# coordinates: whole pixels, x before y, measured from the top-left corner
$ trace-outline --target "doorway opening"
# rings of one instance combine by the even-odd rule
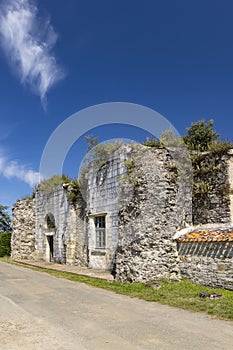
[[[54,261],[54,247],[53,240],[53,236],[47,236],[49,248],[49,261],[52,262]]]
[[[54,236],[56,228],[55,223],[55,219],[53,215],[54,214],[48,213],[45,218],[45,223],[46,229],[45,234],[47,239],[46,250],[46,260],[50,262],[54,262]]]

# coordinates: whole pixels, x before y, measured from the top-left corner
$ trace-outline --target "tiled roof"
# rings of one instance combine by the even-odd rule
[[[231,228],[226,228],[206,229],[194,231],[182,236],[177,239],[178,242],[216,242],[233,241],[233,227],[229,227]]]

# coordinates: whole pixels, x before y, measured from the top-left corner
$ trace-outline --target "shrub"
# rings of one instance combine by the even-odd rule
[[[204,118],[202,120],[192,123],[190,127],[188,128],[187,129],[187,135],[183,136],[183,139],[188,149],[192,151],[198,151],[202,152],[207,151],[211,148],[212,144],[217,141],[217,140],[220,135],[216,133],[213,129],[214,120],[210,119],[207,123]]]
[[[71,182],[71,178],[69,176],[65,175],[53,175],[51,178],[44,180],[38,185],[38,188],[45,192],[48,196],[49,195],[53,192],[55,187],[64,183],[66,183]]]
[[[178,136],[176,136],[173,130],[169,129],[163,132],[159,140],[155,138],[146,138],[146,140],[142,143],[144,146],[151,147],[159,148],[174,147],[184,147],[184,142],[182,138]]]
[[[9,256],[10,256],[11,252],[11,232],[6,232],[1,234],[0,235],[0,257]]]
[[[149,147],[153,147],[157,148],[164,147],[164,146],[161,141],[155,138],[146,138],[146,139],[142,144],[145,146]]]

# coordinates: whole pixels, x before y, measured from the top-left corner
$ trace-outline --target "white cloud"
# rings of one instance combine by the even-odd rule
[[[13,160],[9,161],[5,156],[0,155],[0,174],[6,178],[8,179],[12,178],[16,178],[26,183],[30,186],[32,187],[37,184],[39,183],[39,173],[27,168],[23,165],[19,164],[18,162]]]
[[[34,0],[6,0],[0,11],[0,31],[2,47],[8,59],[11,66],[20,79],[21,83],[30,87],[35,94],[39,95],[42,101],[46,99],[46,94],[53,85],[64,77],[64,72],[57,63],[52,51],[57,39],[57,35],[52,26],[49,19],[42,21],[38,16],[38,9]]]

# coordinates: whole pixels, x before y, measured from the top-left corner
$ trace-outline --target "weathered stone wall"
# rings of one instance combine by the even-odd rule
[[[153,280],[160,278],[166,278],[175,279],[179,278],[179,259],[176,244],[172,238],[175,232],[186,224],[191,224],[192,214],[191,187],[183,188],[184,180],[178,171],[178,166],[171,152],[164,149],[147,148],[137,147],[131,156],[135,166],[131,168],[128,174],[128,182],[134,184],[134,194],[129,203],[120,211],[119,234],[119,240],[118,249],[116,255],[116,279],[122,281],[130,281],[134,282],[138,281]],[[127,188],[127,180],[125,185]]]
[[[228,167],[229,185],[229,189],[230,207],[230,214],[231,220],[230,224],[233,225],[233,149],[232,149],[228,151],[228,157],[229,155],[228,163]]]
[[[38,258],[48,261],[52,261],[60,263],[86,265],[87,259],[84,244],[84,228],[83,221],[80,217],[79,207],[75,210],[68,201],[66,191],[62,185],[56,187],[50,195],[41,190],[36,191],[36,233],[35,237],[36,243],[36,252]],[[48,228],[47,216],[50,216],[54,222],[54,228]],[[53,256],[51,256],[51,250],[53,250]]]
[[[65,232],[66,256],[66,264],[81,266],[88,266],[88,246],[86,226],[86,222],[85,213],[81,204],[77,203],[75,207],[69,203],[69,208],[67,218],[67,228]]]
[[[34,259],[35,257],[35,200],[25,199],[26,200],[17,201],[12,210],[13,217],[12,218],[12,225],[13,231],[12,229],[11,250],[11,256],[13,260]]]
[[[204,153],[199,155],[194,163],[194,171],[193,169],[194,179],[193,204],[193,223],[194,225],[210,223],[223,223],[221,224],[231,223],[230,189],[229,164],[231,157],[230,153],[226,155],[221,155]]]
[[[228,289],[233,290],[233,242],[183,242],[178,244],[178,251],[180,259],[180,263],[179,265],[182,276],[196,283],[212,287],[222,287]]]
[[[88,183],[86,195],[87,209],[87,224],[86,228],[88,233],[88,251],[89,267],[94,268],[108,269],[113,270],[115,263],[115,253],[118,242],[118,224],[119,210],[124,200],[124,196],[120,191],[122,178],[126,173],[126,169],[125,162],[128,156],[131,151],[131,147],[121,146],[120,148],[109,153],[104,161],[101,159],[102,165],[98,161],[94,161],[90,164],[88,174]],[[105,232],[106,242],[105,247],[101,249],[97,248],[96,235],[95,218],[99,216],[104,216],[106,224]]]
[[[193,225],[199,225],[203,228],[226,228],[233,225],[233,154],[231,149],[227,154],[221,155],[201,154],[194,168],[194,184],[193,207]],[[178,242],[178,251],[180,259],[180,271],[182,276],[196,283],[214,287],[221,287],[233,290],[233,242],[218,241],[220,242]]]
[[[83,198],[86,202],[85,209],[82,200],[73,207],[67,197],[68,187],[59,186],[49,195],[40,190],[37,191],[35,200],[17,202],[13,210],[12,259],[38,259],[95,268],[105,268],[113,271],[118,281],[148,281],[160,278],[179,279],[181,275],[198,283],[232,289],[233,264],[232,245],[221,242],[202,245],[198,243],[180,243],[178,247],[174,236],[177,231],[192,224],[229,225],[233,223],[233,155],[216,156],[214,161],[208,158],[208,153],[199,159],[199,168],[194,169],[194,183],[208,183],[207,187],[201,185],[195,188],[196,194],[192,200],[192,189],[189,182],[188,163],[183,161],[187,154],[178,154],[174,149],[148,148],[141,145],[124,145],[112,152],[102,165],[90,166],[87,172],[87,189]],[[101,215],[106,217],[106,246],[99,250],[96,243],[95,217]],[[52,221],[53,225],[48,224]]]

